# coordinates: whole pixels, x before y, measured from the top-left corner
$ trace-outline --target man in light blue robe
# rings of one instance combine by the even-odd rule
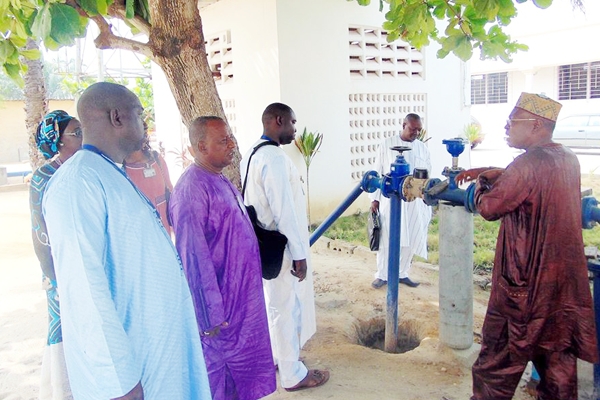
[[[84,134],[83,149],[65,163],[49,182],[43,204],[43,211],[47,224],[61,300],[65,359],[74,399],[157,399],[210,399],[210,390],[191,295],[176,251],[152,204],[133,185],[115,162],[120,162],[130,153],[140,148],[144,134],[141,106],[136,96],[123,86],[102,82],[90,86],[79,99],[78,108]]]

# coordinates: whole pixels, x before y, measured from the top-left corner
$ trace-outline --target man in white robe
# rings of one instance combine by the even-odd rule
[[[65,358],[74,399],[155,399],[211,399],[210,390],[191,296],[178,255],[154,207],[126,176],[118,165],[130,153],[140,148],[144,137],[143,110],[137,97],[124,86],[102,82],[90,86],[78,101],[78,111],[83,129],[83,148],[66,162],[48,183],[43,203],[43,210],[49,233],[60,296]]]
[[[268,106],[263,113],[262,119],[264,131],[260,140],[254,146],[269,139],[275,144],[261,147],[252,157],[248,169],[248,164],[253,148],[241,160],[241,170],[242,182],[248,172],[245,193],[245,204],[255,206],[258,219],[266,229],[279,231],[286,236],[288,240],[280,273],[275,279],[263,281],[273,353],[279,372],[282,387],[288,391],[294,391],[322,385],[329,379],[329,372],[322,370],[309,370],[299,359],[300,349],[316,331],[316,326],[312,269],[310,263],[310,250],[306,209],[306,201],[299,174],[292,161],[279,146],[291,143],[294,139],[296,118],[293,111],[289,106],[279,103],[275,103]]]
[[[419,284],[408,277],[414,254],[427,259],[427,232],[432,213],[430,208],[421,199],[417,198],[414,202],[401,202],[401,222],[400,255],[400,283],[416,288]],[[426,169],[431,174],[430,154],[426,145],[416,138],[422,129],[421,118],[416,114],[408,114],[403,121],[403,130],[399,136],[391,136],[380,143],[374,169],[381,175],[389,173],[391,164],[396,158],[399,153],[389,148],[401,145],[412,149],[403,153],[404,157],[409,164],[411,174],[415,168]],[[382,287],[387,283],[389,247],[390,213],[390,200],[377,191],[370,194],[372,212],[379,212],[381,224],[379,248],[377,255],[377,270],[372,286],[377,289]]]

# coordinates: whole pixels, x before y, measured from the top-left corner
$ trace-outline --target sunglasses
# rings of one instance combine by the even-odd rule
[[[81,127],[77,127],[73,132],[63,132],[62,136],[63,135],[68,136],[73,136],[79,138],[83,137],[82,136],[82,131]]]

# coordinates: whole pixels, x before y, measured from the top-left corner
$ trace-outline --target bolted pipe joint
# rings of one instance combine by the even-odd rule
[[[424,189],[428,181],[428,171],[425,169],[415,169],[412,176],[409,176],[405,178],[402,185],[401,196],[402,200],[407,202],[411,202],[418,198],[422,198],[423,196]]]
[[[363,176],[360,186],[362,190],[368,193],[372,193],[379,189],[381,186],[382,179],[376,171],[367,171]]]
[[[600,222],[600,208],[598,208],[598,201],[594,197],[590,196],[586,196],[582,198],[582,225],[583,229],[592,229],[595,223]]]
[[[427,181],[423,189],[423,194],[422,196],[425,203],[430,206],[438,205],[439,201],[442,200],[450,203],[454,205],[464,206],[465,210],[470,213],[475,213],[477,212],[474,199],[475,187],[475,183],[470,184],[468,188],[465,190],[457,188],[454,189],[450,187],[450,179],[443,181],[435,178]]]

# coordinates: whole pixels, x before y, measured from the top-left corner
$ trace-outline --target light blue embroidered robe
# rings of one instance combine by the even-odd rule
[[[65,357],[72,390],[76,399],[107,399],[124,396],[141,380],[145,400],[184,399],[210,399],[210,389],[190,292],[174,246],[151,207],[112,162],[89,150],[81,150],[65,163],[49,182],[43,202],[43,210],[48,229],[60,294]]]

